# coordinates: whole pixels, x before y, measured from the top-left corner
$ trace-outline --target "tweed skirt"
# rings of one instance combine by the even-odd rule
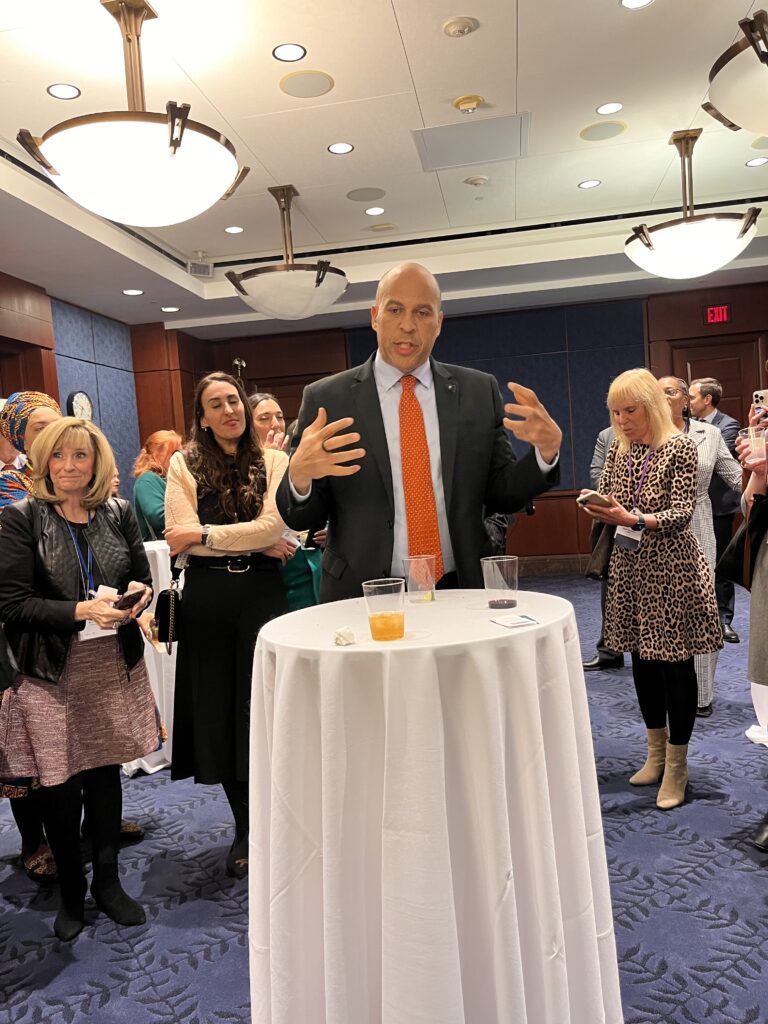
[[[0,708],[0,777],[25,776],[38,777],[43,786],[56,786],[81,771],[110,764],[124,763],[145,756],[159,747],[160,723],[143,658],[129,673],[115,635],[83,642],[73,640],[62,677],[57,685],[25,676],[19,686],[5,693]]]

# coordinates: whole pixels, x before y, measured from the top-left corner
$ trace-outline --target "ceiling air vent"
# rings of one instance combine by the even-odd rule
[[[213,263],[209,261],[201,260],[196,260],[187,262],[187,270],[190,275],[197,278],[204,278],[209,279],[213,277],[214,272]]]
[[[528,135],[531,114],[524,112],[513,115],[493,117],[424,129],[413,130],[412,134],[424,171],[430,171],[523,158],[527,155]]]

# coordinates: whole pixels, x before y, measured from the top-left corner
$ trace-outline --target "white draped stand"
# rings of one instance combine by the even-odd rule
[[[493,623],[481,591],[440,592],[432,605],[406,605],[406,639],[389,644],[370,641],[362,599],[321,606],[282,616],[262,628],[255,656],[251,717],[250,947],[252,1020],[260,1024],[620,1024],[622,1016],[610,897],[587,702],[573,608],[561,598],[521,592],[519,608],[541,624],[511,631]],[[332,633],[345,624],[355,630],[357,645],[334,647]]]
[[[171,764],[176,651],[175,645],[171,655],[158,651],[149,643],[145,643],[144,653],[150,682],[160,716],[168,732],[168,739],[161,748],[146,756],[123,765],[123,772],[130,777],[140,770],[151,774]],[[157,594],[168,587],[171,579],[169,545],[164,541],[152,541],[144,544],[152,573],[153,599],[150,609],[154,610]]]

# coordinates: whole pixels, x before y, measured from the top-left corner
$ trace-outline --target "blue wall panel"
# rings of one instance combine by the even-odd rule
[[[121,477],[121,494],[131,499],[133,490],[131,468],[140,448],[130,336],[130,329],[125,325],[56,300],[52,300],[55,351],[62,407],[71,391],[85,390],[94,401],[94,420],[104,432],[114,450]]]
[[[644,327],[642,299],[546,309],[525,310],[445,319],[433,355],[441,361],[474,367],[497,377],[504,401],[508,401],[507,381],[515,381],[533,389],[563,430],[560,489],[571,489],[588,485],[588,471],[597,434],[609,421],[605,400],[610,381],[623,370],[644,364]],[[367,327],[346,331],[350,366],[364,361],[376,349],[375,333]],[[525,446],[512,442],[519,454]]]

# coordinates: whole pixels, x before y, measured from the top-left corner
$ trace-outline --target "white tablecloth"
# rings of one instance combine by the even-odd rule
[[[168,733],[168,739],[160,749],[145,757],[123,765],[123,772],[130,777],[140,769],[149,774],[171,765],[173,714],[176,656],[175,645],[171,655],[159,652],[149,643],[145,643],[145,659],[151,686],[160,714]],[[170,585],[170,550],[166,541],[152,541],[144,544],[151,570],[154,595],[150,608],[154,610],[157,594]]]
[[[616,1024],[622,1020],[610,896],[586,695],[573,608],[561,598],[521,592],[518,610],[533,615],[540,624],[511,631],[492,622],[482,591],[439,592],[434,604],[406,605],[406,638],[393,643],[371,642],[361,599],[305,609],[272,621],[262,629],[255,655],[251,716],[250,961],[253,1022],[260,1024]],[[348,648],[332,645],[333,630],[348,624],[360,642]]]

